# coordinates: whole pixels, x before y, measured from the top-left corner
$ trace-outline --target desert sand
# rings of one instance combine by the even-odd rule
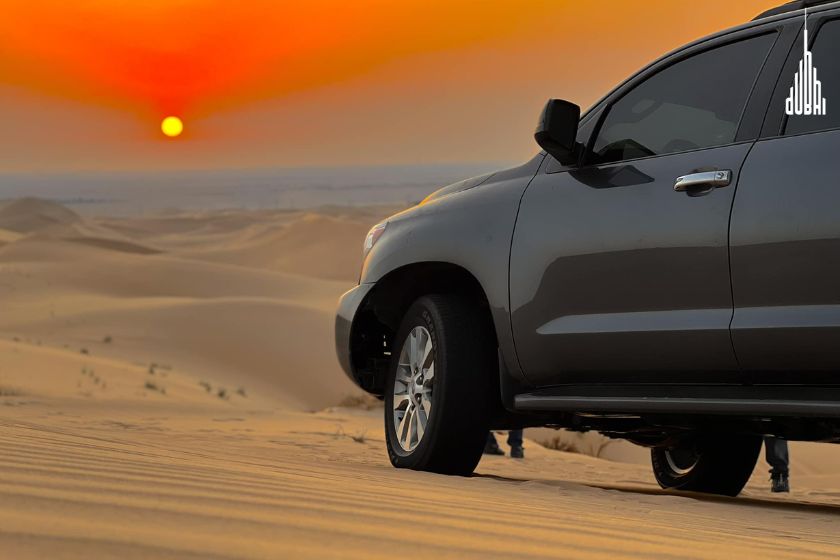
[[[307,211],[251,210],[164,213],[120,218],[82,216],[60,205],[31,198],[0,204],[0,558],[625,558],[820,558],[840,556],[840,445],[793,444],[792,495],[771,496],[763,460],[742,497],[727,499],[662,492],[655,484],[642,449],[620,442],[604,446],[597,436],[561,435],[584,453],[559,452],[539,446],[556,432],[530,430],[525,461],[486,457],[473,478],[454,478],[392,469],[385,454],[380,407],[364,399],[339,370],[332,345],[332,319],[337,296],[356,281],[363,233],[393,208],[322,208]]]

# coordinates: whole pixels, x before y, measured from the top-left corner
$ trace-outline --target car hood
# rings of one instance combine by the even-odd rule
[[[478,186],[485,183],[491,179],[498,172],[492,172],[486,174],[463,180],[441,188],[431,194],[424,199],[421,204],[427,203],[455,193],[461,192]]]

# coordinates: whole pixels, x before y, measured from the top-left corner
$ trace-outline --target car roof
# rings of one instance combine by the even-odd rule
[[[787,3],[759,14],[753,21],[763,20],[776,15],[787,14],[808,8],[812,8],[832,4],[840,4],[837,0],[794,0]]]
[[[800,15],[800,11],[806,8],[810,9],[815,8],[809,13],[816,13],[826,10],[840,7],[840,0],[795,0],[762,13],[752,20],[731,28],[721,30],[704,37],[699,38],[666,53],[644,66],[610,90],[593,104],[583,113],[582,118],[589,118],[596,108],[628,82],[643,72],[665,60],[693,46],[743,30],[768,24],[776,21],[781,22]]]
[[[731,28],[721,30],[704,37],[699,38],[665,54],[649,64],[643,70],[661,61],[690,47],[740,31],[768,24],[776,21],[781,22],[801,15],[801,10],[808,8],[810,13],[818,13],[829,9],[840,8],[840,0],[795,0],[762,13],[752,20]]]

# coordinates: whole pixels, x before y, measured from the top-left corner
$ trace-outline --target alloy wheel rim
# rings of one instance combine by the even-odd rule
[[[422,325],[411,330],[404,343],[400,353],[394,384],[393,401],[393,416],[396,439],[403,451],[410,452],[416,449],[425,434],[433,405],[433,389],[435,377],[435,351],[429,331]]]
[[[693,448],[674,448],[665,450],[664,454],[669,467],[677,476],[682,476],[692,471],[699,461],[699,457]]]

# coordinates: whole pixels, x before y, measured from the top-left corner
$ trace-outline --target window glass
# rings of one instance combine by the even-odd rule
[[[612,106],[594,144],[592,159],[597,163],[605,163],[723,145],[734,141],[741,117],[758,74],[775,40],[775,34],[767,34],[716,48],[693,56],[668,67],[637,86]]]
[[[814,77],[821,91],[821,98],[826,99],[824,115],[790,116],[785,130],[785,134],[798,134],[836,128],[840,128],[840,105],[832,105],[832,101],[840,100],[840,58],[838,54],[840,47],[840,19],[825,23],[820,29],[811,51],[813,64],[815,71]],[[783,80],[787,79],[789,83],[783,85],[792,87],[796,76],[782,76]],[[795,49],[798,57],[803,57],[804,44]],[[797,65],[796,71],[800,72]]]
[[[579,126],[576,141],[585,146],[587,146],[595,127],[598,122],[603,111],[603,108],[593,109],[592,115],[587,118],[586,122]]]

